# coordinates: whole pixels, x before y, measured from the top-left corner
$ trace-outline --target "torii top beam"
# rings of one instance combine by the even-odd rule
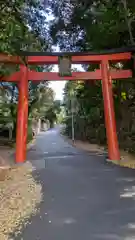
[[[66,55],[71,56],[71,62],[74,64],[81,64],[96,63],[100,63],[100,61],[104,60],[113,61],[130,60],[132,55],[131,51],[124,51],[124,49],[119,49],[115,50],[111,50],[102,52],[86,52],[88,53],[82,52],[77,53],[71,52],[64,52],[56,53],[58,52],[53,53],[39,52],[20,52],[20,56],[24,56],[22,57],[24,58],[26,63],[30,65],[44,65],[58,64],[58,60],[59,56],[61,56]],[[4,54],[0,54],[0,62],[4,63],[13,64],[22,64],[22,62],[21,57],[17,56],[9,56]]]

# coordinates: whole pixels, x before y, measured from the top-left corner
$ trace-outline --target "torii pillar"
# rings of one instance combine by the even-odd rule
[[[114,110],[113,94],[112,87],[112,81],[109,68],[109,64],[108,60],[105,60],[105,59],[101,61],[101,66],[102,82],[102,86],[104,105],[104,109],[105,121],[107,137],[108,150],[109,160],[120,160],[120,153],[118,143],[116,127],[115,113]]]
[[[18,85],[19,95],[18,103],[17,120],[17,125],[16,144],[16,163],[23,163],[26,158],[27,137],[27,133],[28,117],[28,68],[24,65],[20,65],[20,80]]]

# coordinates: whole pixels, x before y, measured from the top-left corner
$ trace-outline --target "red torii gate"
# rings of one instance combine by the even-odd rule
[[[130,51],[126,52],[122,52],[122,50],[118,50],[117,53],[107,52],[102,53],[104,54],[90,53],[22,53],[26,56],[25,59],[26,65],[23,65],[20,57],[16,56],[11,56],[0,54],[0,62],[4,63],[13,64],[20,64],[20,71],[15,73],[10,76],[6,77],[1,77],[0,81],[18,82],[19,96],[18,104],[17,123],[16,146],[16,162],[21,163],[25,161],[26,157],[27,132],[28,110],[28,81],[30,80],[34,81],[49,80],[85,80],[102,80],[102,87],[104,104],[105,120],[107,137],[108,151],[108,155],[110,160],[120,160],[120,155],[117,136],[116,127],[114,108],[112,86],[112,79],[126,79],[132,77],[132,70],[109,70],[109,61],[114,62],[124,61],[131,60],[132,56]],[[92,72],[73,72],[72,76],[64,77],[60,77],[58,73],[52,72],[41,72],[31,71],[28,69],[28,65],[47,65],[58,64],[59,56],[63,56],[66,55],[71,55],[71,63],[76,64],[86,64],[99,63],[100,69]]]

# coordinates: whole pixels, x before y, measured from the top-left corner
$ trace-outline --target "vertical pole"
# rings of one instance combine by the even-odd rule
[[[22,65],[20,67],[20,72],[19,91],[18,107],[17,118],[17,126],[16,145],[16,163],[21,163],[25,161],[26,157],[27,136],[27,132],[28,116],[28,70],[26,66]]]
[[[71,99],[71,107],[72,121],[72,140],[74,144],[75,139],[74,134],[75,136],[74,132],[75,134],[74,127],[74,110],[73,97]]]
[[[108,151],[109,159],[112,160],[120,160],[120,155],[118,143],[116,128],[115,114],[114,109],[113,95],[112,88],[112,83],[109,68],[109,64],[108,60],[102,60],[101,63],[102,84],[102,88],[104,104],[104,111],[106,127],[107,139],[108,147]]]

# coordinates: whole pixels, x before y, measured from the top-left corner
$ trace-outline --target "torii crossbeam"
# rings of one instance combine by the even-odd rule
[[[16,162],[21,163],[25,161],[26,157],[27,133],[28,109],[28,81],[40,81],[49,80],[53,81],[70,80],[82,80],[86,81],[93,80],[102,80],[102,88],[104,104],[105,121],[107,138],[108,150],[108,155],[110,160],[120,160],[120,153],[119,149],[116,129],[116,125],[114,108],[112,86],[112,79],[125,79],[132,78],[132,70],[120,70],[110,69],[109,64],[110,60],[112,62],[129,61],[132,57],[132,53],[129,51],[123,51],[122,49],[118,49],[116,52],[114,51],[100,53],[22,53],[25,57],[25,61],[26,65],[24,65],[23,64],[20,57],[16,56],[9,56],[4,54],[0,54],[0,62],[10,64],[20,64],[20,71],[15,73],[10,76],[6,77],[1,77],[0,81],[16,82],[18,83],[19,93],[18,107],[17,120],[16,148]],[[99,63],[99,69],[95,71],[91,72],[73,72],[72,76],[64,77],[60,77],[58,73],[52,72],[40,72],[30,71],[27,66],[28,65],[47,65],[58,64],[58,57],[65,54],[71,56],[71,64],[88,64]]]

